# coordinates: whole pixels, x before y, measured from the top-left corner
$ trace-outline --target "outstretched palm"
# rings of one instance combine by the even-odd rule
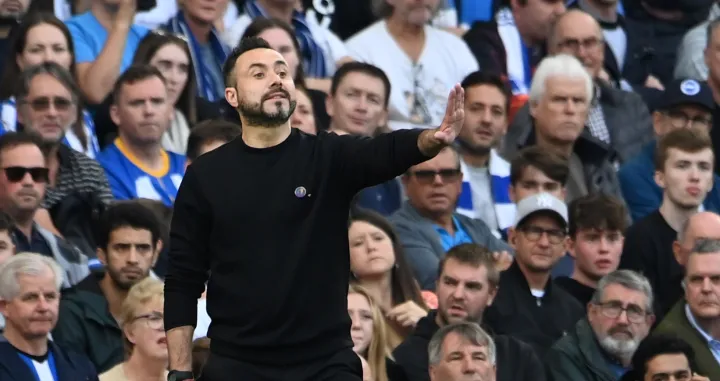
[[[447,103],[445,115],[441,125],[433,136],[447,145],[453,143],[463,127],[464,119],[464,90],[460,84],[456,84],[450,92]]]

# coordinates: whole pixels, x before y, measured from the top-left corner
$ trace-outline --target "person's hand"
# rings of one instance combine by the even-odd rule
[[[386,315],[387,318],[396,322],[404,328],[414,328],[419,320],[427,315],[427,311],[420,307],[413,301],[408,301],[392,308]]]
[[[137,0],[120,0],[117,14],[114,21],[116,25],[121,25],[129,27],[133,24],[134,17],[136,13],[137,9]]]
[[[434,138],[445,144],[452,144],[463,127],[464,119],[464,90],[460,84],[456,84],[450,92],[448,97],[445,115],[441,124],[434,134]]]
[[[648,75],[644,85],[645,87],[654,88],[659,90],[664,91],[665,89],[661,82],[654,76],[652,75]]]
[[[699,374],[695,373],[693,373],[693,378],[692,376],[691,381],[709,381],[711,380],[707,377],[701,376]]]
[[[602,81],[610,82],[610,77],[606,70],[605,69],[601,69],[598,73],[597,75],[597,79],[604,80]]]
[[[503,271],[508,269],[512,265],[514,258],[506,251],[502,251],[500,252],[494,252],[493,255],[495,262],[496,267],[499,271]]]

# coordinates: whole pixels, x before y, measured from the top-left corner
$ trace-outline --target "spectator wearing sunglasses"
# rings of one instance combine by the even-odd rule
[[[49,173],[47,157],[41,149],[44,143],[40,138],[30,134],[10,132],[0,136],[0,201],[0,209],[8,213],[15,223],[12,233],[13,242],[18,252],[34,252],[53,258],[64,269],[63,287],[67,288],[77,283],[89,274],[88,258],[77,249],[41,226],[34,221],[35,215],[40,208],[49,178]]]
[[[495,237],[490,229],[484,222],[456,213],[455,208],[461,191],[462,177],[459,155],[453,147],[447,147],[432,159],[412,167],[403,175],[402,180],[408,199],[390,218],[395,225],[398,236],[417,279],[423,290],[434,290],[438,272],[438,266],[447,251],[458,244],[473,243],[483,246],[498,255],[512,251],[506,243]]]

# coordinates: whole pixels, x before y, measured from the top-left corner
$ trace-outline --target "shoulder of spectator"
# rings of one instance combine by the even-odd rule
[[[237,45],[240,41],[248,26],[251,24],[252,20],[248,15],[244,14],[240,14],[233,24],[222,33],[221,38],[225,44],[232,47]]]

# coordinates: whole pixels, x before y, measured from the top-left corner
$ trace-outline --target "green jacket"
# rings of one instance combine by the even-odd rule
[[[698,373],[712,380],[720,380],[720,365],[713,355],[705,338],[692,326],[687,317],[685,311],[685,301],[684,299],[675,304],[658,326],[653,334],[666,333],[673,334],[682,338],[692,347],[695,353],[695,360]]]
[[[103,373],[124,360],[122,332],[118,324],[109,311],[107,301],[99,286],[100,275],[90,274],[73,288],[64,293],[60,303],[58,322],[52,333],[53,340],[66,348],[71,348],[78,352],[84,353],[93,363],[99,374]]]
[[[612,371],[597,341],[587,318],[582,318],[568,334],[558,340],[546,354],[545,362],[549,381],[617,381],[618,377]]]

